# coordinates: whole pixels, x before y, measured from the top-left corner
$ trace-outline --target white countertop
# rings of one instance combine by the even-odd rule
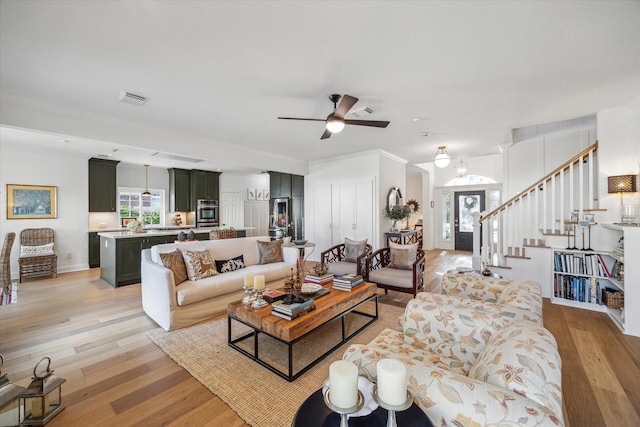
[[[190,227],[186,228],[173,229],[153,228],[149,228],[142,232],[137,233],[131,232],[125,229],[117,229],[114,231],[107,231],[108,229],[93,230],[98,231],[98,235],[102,237],[118,239],[119,238],[138,238],[148,236],[157,236],[178,235],[182,230],[186,233],[192,231],[195,233],[208,233],[212,230],[225,229],[225,227],[201,228]],[[237,228],[233,227],[237,230],[251,230],[256,228],[254,227],[245,227]]]

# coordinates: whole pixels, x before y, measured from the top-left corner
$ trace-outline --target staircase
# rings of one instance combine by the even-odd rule
[[[578,226],[578,219],[584,219],[584,213],[599,211],[594,195],[597,195],[597,149],[598,141],[578,154],[535,183],[494,210],[478,219],[479,223],[474,228],[474,268],[479,270],[481,262],[491,267],[509,268],[509,258],[527,259],[526,250],[531,247],[545,247],[545,239],[550,236],[567,236],[567,232],[573,234]],[[480,228],[482,235],[482,247],[480,243]]]

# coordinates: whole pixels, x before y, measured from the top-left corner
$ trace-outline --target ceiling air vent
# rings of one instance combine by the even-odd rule
[[[169,153],[157,152],[146,153],[146,155],[154,157],[186,162],[195,163],[203,162],[205,160],[199,158],[184,156]]]
[[[367,106],[362,107],[362,108],[350,111],[350,113],[349,114],[359,118],[364,117],[373,113],[373,110],[369,107]]]
[[[138,106],[143,104],[147,99],[145,97],[124,91],[122,91],[119,95],[119,100],[123,102]]]

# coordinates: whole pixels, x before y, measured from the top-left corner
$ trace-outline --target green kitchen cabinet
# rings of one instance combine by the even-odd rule
[[[142,234],[139,236],[124,238],[110,238],[100,237],[100,256],[101,278],[108,282],[112,286],[117,287],[140,282],[141,278],[141,254],[142,250],[159,244],[172,243],[177,239],[178,234],[158,235]],[[209,240],[209,233],[198,233],[196,237],[200,240]]]
[[[293,240],[299,240],[304,239],[304,197],[299,197],[295,196],[291,198],[291,220],[293,224]]]
[[[197,200],[201,199],[210,200],[219,200],[219,172],[215,172],[199,170],[191,170],[191,175],[190,176],[191,196],[190,203],[191,207],[190,211],[195,211],[197,206]]]
[[[172,168],[168,169],[169,175],[169,208],[170,212],[186,212],[191,211],[191,171],[183,169]]]
[[[90,268],[100,267],[100,238],[97,232],[89,232],[88,247],[88,262]]]
[[[304,197],[304,176],[296,175],[291,175],[292,197]]]
[[[117,169],[118,161],[109,160],[94,158],[90,158],[88,162],[88,169],[89,181],[88,190],[89,212],[116,212],[118,207],[117,198]]]
[[[270,179],[270,198],[286,198],[291,197],[292,193],[292,185],[291,174],[269,171]]]

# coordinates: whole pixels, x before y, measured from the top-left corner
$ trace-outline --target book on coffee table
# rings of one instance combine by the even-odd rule
[[[311,311],[315,310],[316,306],[312,304],[304,307],[290,314],[274,309],[272,310],[271,314],[282,318],[288,320],[293,320]]]
[[[287,314],[291,314],[297,311],[302,309],[307,306],[315,304],[313,299],[308,299],[297,297],[302,302],[292,302],[290,303],[285,300],[275,301],[272,305],[272,309],[279,312]]]
[[[269,303],[272,303],[276,301],[284,299],[287,295],[281,290],[272,289],[268,288],[265,288],[263,294],[263,299]]]

